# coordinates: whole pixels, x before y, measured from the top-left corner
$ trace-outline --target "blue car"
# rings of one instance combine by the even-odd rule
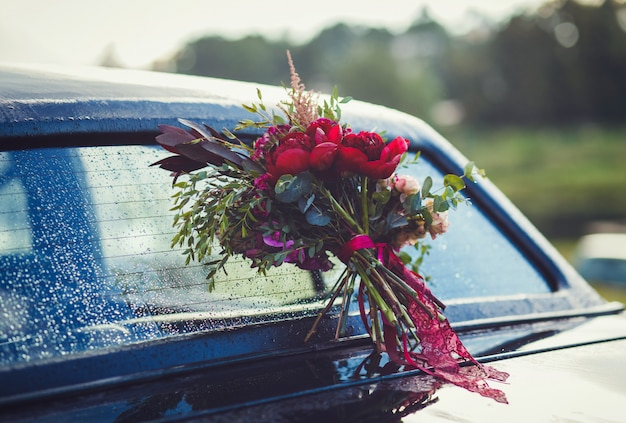
[[[151,165],[169,155],[155,141],[158,124],[180,126],[178,118],[204,123],[216,129],[231,128],[250,115],[240,106],[256,96],[257,84],[188,76],[101,68],[75,69],[5,65],[0,68],[0,388],[0,420],[4,422],[37,421],[134,422],[143,421],[366,422],[459,421],[476,422],[623,421],[626,398],[626,320],[622,304],[605,302],[487,178],[467,187],[472,206],[461,205],[451,216],[450,230],[432,243],[421,269],[435,295],[447,305],[445,314],[465,345],[478,360],[510,374],[509,381],[496,387],[506,393],[510,404],[501,404],[445,383],[418,370],[404,368],[375,353],[356,304],[352,305],[343,337],[334,337],[339,312],[335,308],[322,320],[312,340],[304,341],[342,267],[326,272],[308,271],[285,265],[261,275],[243,259],[231,259],[211,290],[206,279],[210,265],[185,262],[182,248],[173,245],[172,176]],[[411,140],[410,154],[422,152],[412,173],[421,181],[426,174],[441,180],[446,173],[463,173],[465,157],[423,121],[390,109],[354,101],[342,107],[344,119],[356,130],[384,130],[389,138],[401,136]],[[277,104],[284,96],[284,88],[261,86],[265,104]],[[261,133],[248,128],[237,135],[250,143]]]

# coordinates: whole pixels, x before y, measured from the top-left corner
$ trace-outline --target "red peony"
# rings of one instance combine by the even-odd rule
[[[399,163],[403,154],[407,152],[410,142],[406,139],[401,137],[397,137],[389,143],[383,148],[379,159],[366,162],[361,165],[360,169],[360,173],[374,179],[384,179],[389,177],[393,174]]]
[[[266,164],[267,170],[273,181],[278,180],[282,175],[289,174],[295,175],[309,169],[309,161],[310,153],[314,146],[313,142],[307,134],[300,132],[290,132],[280,138],[278,144],[271,149],[267,154],[266,159]]]
[[[306,131],[308,136],[315,141],[315,144],[320,144],[326,142],[331,142],[337,144],[341,143],[344,132],[340,124],[327,118],[320,118],[310,124]]]
[[[310,159],[310,164],[312,169],[320,172],[330,170],[334,163],[339,150],[340,145],[333,142],[322,142],[315,147],[311,152]]]
[[[392,175],[399,163],[402,156],[408,149],[409,141],[401,137],[398,137],[386,145],[380,136],[375,133],[365,132],[361,132],[357,134],[349,134],[344,137],[337,159],[336,168],[341,172],[350,172],[364,175],[373,179],[385,179]]]
[[[383,139],[376,133],[362,131],[357,134],[347,134],[342,141],[342,146],[355,148],[361,151],[366,156],[367,160],[375,160],[379,158],[383,149],[385,146]]]
[[[338,123],[326,118],[322,118],[311,123],[305,132],[292,132],[282,133],[278,131],[268,135],[278,138],[278,142],[266,154],[266,167],[271,180],[275,182],[283,175],[288,174],[295,175],[308,170],[313,170],[320,178],[329,179],[348,174],[360,174],[373,179],[385,179],[392,175],[399,163],[402,156],[408,149],[409,141],[403,138],[399,137],[387,144],[383,140],[377,133],[363,131],[356,134],[343,130]],[[265,141],[264,136],[258,141]]]

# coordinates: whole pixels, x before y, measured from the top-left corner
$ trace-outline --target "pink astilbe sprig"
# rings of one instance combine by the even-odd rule
[[[279,105],[280,109],[284,112],[289,119],[292,125],[298,126],[305,128],[318,119],[318,95],[312,91],[307,91],[305,86],[302,82],[299,75],[296,71],[290,52],[287,50],[287,55],[291,78],[291,90],[288,94],[291,100],[290,102]]]

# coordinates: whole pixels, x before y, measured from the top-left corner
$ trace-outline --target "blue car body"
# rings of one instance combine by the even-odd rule
[[[155,145],[158,124],[179,125],[178,118],[205,123],[217,129],[232,128],[249,114],[240,105],[255,100],[257,85],[232,81],[136,71],[5,66],[0,68],[0,365],[0,415],[3,421],[275,421],[474,421],[624,421],[619,406],[626,398],[625,372],[626,322],[622,304],[605,302],[497,188],[487,179],[466,188],[474,206],[459,212],[458,227],[434,242],[426,269],[435,293],[447,303],[446,316],[477,359],[512,374],[508,383],[502,387],[511,402],[506,406],[439,382],[418,371],[401,369],[375,353],[355,307],[341,339],[335,339],[336,314],[329,314],[310,343],[303,342],[333,276],[285,269],[267,277],[257,276],[241,262],[209,294],[201,265],[186,267],[180,252],[171,249],[171,180],[168,173],[149,165],[168,154]],[[411,150],[422,153],[426,172],[461,173],[467,159],[423,121],[396,111],[355,101],[343,107],[343,118],[356,130],[376,130],[412,140]],[[282,88],[261,86],[265,104],[277,104],[285,96]],[[252,141],[260,132],[237,133],[242,139]]]

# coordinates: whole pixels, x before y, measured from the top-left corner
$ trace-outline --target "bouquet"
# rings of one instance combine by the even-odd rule
[[[332,257],[336,257],[347,266],[330,293],[326,305],[315,321],[307,339],[314,333],[320,320],[341,297],[337,333],[339,337],[347,317],[347,309],[353,297],[358,301],[361,316],[377,351],[387,353],[392,361],[427,373],[500,402],[507,402],[504,393],[487,385],[488,378],[504,382],[509,375],[478,363],[465,348],[443,314],[444,305],[432,294],[419,274],[409,269],[399,253],[401,248],[429,235],[434,239],[448,229],[447,212],[465,200],[460,192],[479,170],[470,162],[462,175],[445,175],[440,193],[434,193],[430,176],[421,184],[412,177],[395,173],[411,143],[401,136],[386,142],[377,132],[356,132],[342,122],[340,105],[350,99],[340,99],[335,90],[328,100],[318,105],[318,96],[304,87],[288,54],[291,78],[287,101],[280,103],[277,110],[268,108],[263,104],[261,91],[257,90],[259,103],[243,106],[260,118],[241,121],[234,131],[249,127],[263,128],[265,132],[249,147],[227,129],[219,133],[208,126],[181,120],[190,129],[161,125],[157,141],[175,155],[154,163],[174,173],[176,217],[173,224],[179,229],[171,245],[186,245],[187,263],[207,257],[217,242],[223,250],[223,258],[215,263],[209,278],[222,268],[230,256],[243,255],[261,272],[288,262],[303,269],[325,271],[333,267]],[[181,174],[189,174],[185,181],[177,181]]]

